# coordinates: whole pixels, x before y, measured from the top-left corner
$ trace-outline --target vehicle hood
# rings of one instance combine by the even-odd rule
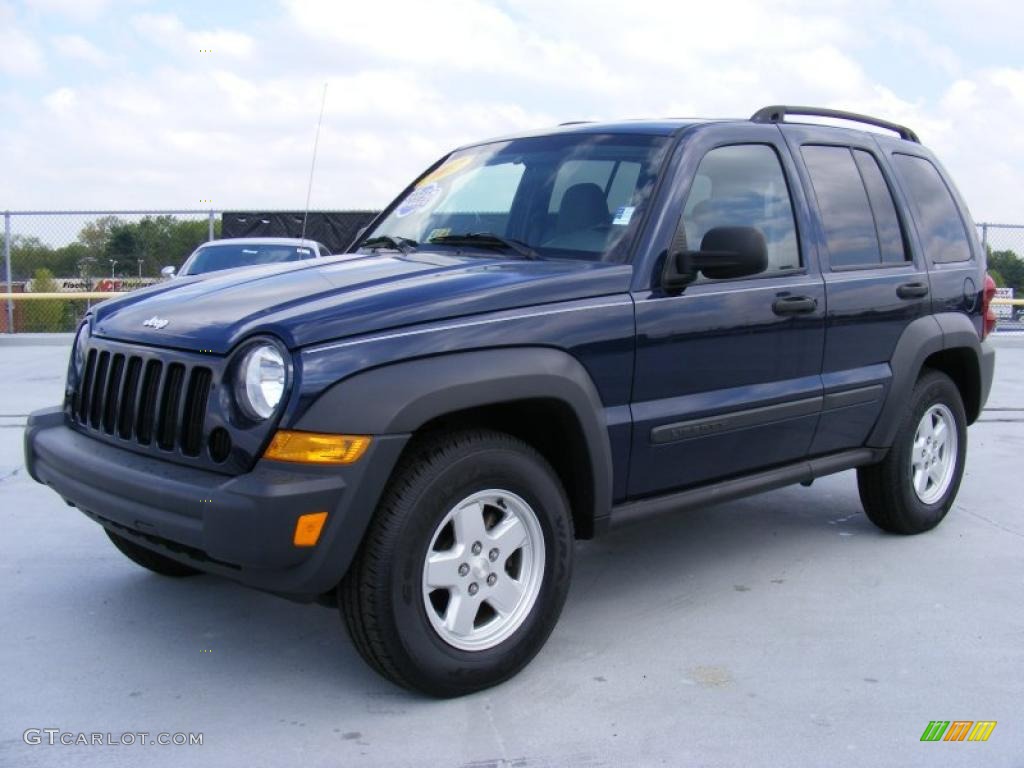
[[[629,291],[630,266],[563,260],[522,260],[421,250],[409,255],[344,256],[234,270],[219,276],[176,279],[102,303],[94,309],[93,334],[122,341],[224,354],[248,336],[264,333],[276,335],[292,349],[335,339],[484,312],[516,308]]]

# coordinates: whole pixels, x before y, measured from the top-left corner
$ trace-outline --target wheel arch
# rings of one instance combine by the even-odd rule
[[[978,333],[969,316],[954,311],[921,317],[910,323],[901,335],[890,361],[892,378],[885,404],[867,441],[867,446],[886,448],[892,444],[899,424],[899,418],[914,386],[925,368],[938,370],[950,376],[958,388],[963,400],[969,424],[978,419],[984,398],[981,362],[981,345]]]
[[[562,350],[544,347],[516,347],[453,353],[389,364],[354,375],[327,389],[293,425],[297,429],[357,434],[409,434],[415,437],[441,429],[465,426],[485,426],[510,433],[534,446],[551,464],[569,496],[577,538],[590,538],[594,533],[596,521],[609,515],[612,498],[612,458],[603,405],[589,373],[576,359]],[[372,515],[372,509],[366,512],[363,530]]]

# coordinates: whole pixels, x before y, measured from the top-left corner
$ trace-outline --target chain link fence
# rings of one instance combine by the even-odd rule
[[[123,211],[10,211],[3,214],[4,293],[0,322],[0,333],[72,331],[91,305],[108,297],[160,281],[162,267],[178,267],[199,244],[220,237],[224,220],[254,235],[272,218],[276,226],[288,227],[291,220],[301,221],[302,212],[277,212],[269,214],[249,214],[248,224],[242,214],[210,210],[131,210]],[[1000,318],[999,330],[1024,332],[1024,303],[1012,303],[1024,300],[1024,225],[984,223],[978,225],[979,236],[989,252],[989,271],[1001,288],[996,308]],[[353,235],[357,227],[373,218],[372,210],[331,213],[344,231],[333,234],[343,239]]]
[[[1009,332],[1024,332],[1024,271],[1024,225],[983,223],[978,225],[980,237],[988,252],[988,271],[999,287],[994,308],[999,319],[996,331]]]

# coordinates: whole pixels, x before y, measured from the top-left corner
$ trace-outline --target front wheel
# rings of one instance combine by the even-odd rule
[[[858,469],[858,485],[863,507],[869,519],[885,531],[903,534],[914,534],[929,531],[941,522],[953,504],[963,475],[967,444],[966,416],[959,390],[949,377],[939,371],[926,371],[915,385],[909,405],[886,458],[876,464]]]
[[[573,530],[568,504],[559,480],[547,462],[532,447],[508,435],[483,430],[443,434],[420,444],[401,465],[385,494],[357,558],[339,589],[342,616],[361,656],[382,675],[403,686],[441,697],[457,696],[498,684],[518,672],[538,652],[554,627],[567,594],[573,557]]]

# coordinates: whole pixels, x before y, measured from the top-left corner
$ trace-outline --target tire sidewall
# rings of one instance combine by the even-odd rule
[[[892,450],[896,452],[897,491],[900,495],[903,508],[914,528],[923,531],[933,528],[941,522],[953,504],[961,483],[966,459],[967,447],[966,415],[960,395],[954,383],[944,374],[932,373],[923,377],[915,389],[911,409],[895,440]],[[934,504],[925,504],[918,496],[913,486],[911,451],[916,430],[926,411],[937,403],[945,404],[952,412],[957,436],[957,452],[951,481],[945,493]]]
[[[406,658],[404,673],[420,687],[457,694],[495,684],[514,675],[540,650],[553,628],[568,592],[573,554],[573,536],[566,497],[550,469],[538,459],[514,449],[489,447],[456,457],[413,488],[407,503],[405,523],[396,541],[389,582],[393,639],[402,646],[398,659]],[[519,628],[507,639],[491,649],[467,652],[449,645],[435,631],[426,612],[422,590],[423,568],[436,528],[456,504],[477,491],[494,488],[510,491],[523,498],[535,512],[544,536],[545,557],[543,581],[534,606]]]

